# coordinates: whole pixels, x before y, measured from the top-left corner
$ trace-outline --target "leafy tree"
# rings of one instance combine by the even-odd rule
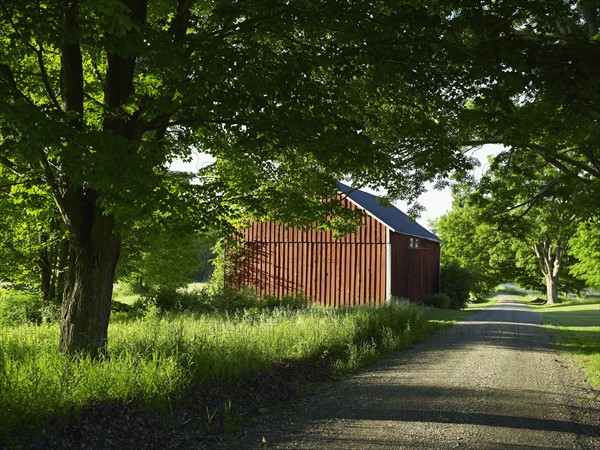
[[[190,282],[192,274],[198,271],[203,265],[208,263],[207,259],[202,260],[203,237],[188,228],[170,226],[157,222],[152,223],[142,222],[123,236],[123,254],[120,259],[117,274],[119,279],[126,282],[142,293],[150,291],[155,292],[159,290],[174,291]]]
[[[186,218],[199,227],[226,227],[226,223],[248,214],[296,223],[324,222],[332,212],[345,213],[331,198],[336,189],[335,181],[350,175],[360,184],[390,185],[392,195],[419,192],[422,179],[441,177],[466,163],[454,141],[445,140],[449,105],[459,106],[446,96],[455,81],[445,79],[451,68],[430,65],[444,56],[445,48],[425,42],[450,10],[436,12],[425,5],[408,5],[402,14],[380,2],[358,2],[344,6],[334,1],[296,2],[281,1],[217,2],[124,0],[66,0],[59,2],[4,1],[0,9],[0,90],[0,160],[4,166],[44,183],[58,208],[69,238],[69,263],[62,309],[60,349],[72,353],[85,352],[95,357],[106,353],[112,286],[123,234],[136,220],[154,212]],[[211,153],[217,160],[196,185],[169,172],[165,165],[174,158],[188,156],[193,148]],[[384,65],[390,54],[403,55],[404,70]],[[421,92],[438,93],[424,101]],[[463,72],[461,64],[452,64],[452,70]],[[397,43],[384,50],[383,42]]]
[[[600,227],[597,219],[581,223],[578,228],[577,231],[570,241],[570,253],[578,260],[570,268],[570,272],[575,276],[586,281],[591,286],[600,289]]]
[[[469,31],[473,50],[481,59],[480,70],[494,73],[489,64],[496,64],[495,83],[479,85],[479,94],[469,101],[461,116],[465,126],[472,131],[472,146],[487,143],[500,143],[508,147],[511,154],[527,153],[539,157],[559,170],[550,181],[575,181],[585,193],[580,199],[591,211],[597,211],[600,200],[600,136],[598,132],[596,106],[600,101],[600,74],[597,63],[600,58],[600,6],[597,1],[580,0],[576,1],[563,0],[559,1],[518,3],[524,7],[516,9],[514,2],[487,2],[483,8],[473,5],[462,9],[463,15],[459,20],[472,24],[475,28]]]
[[[538,156],[524,152],[519,154],[502,154],[490,160],[490,168],[478,182],[468,176],[458,178],[463,180],[453,187],[453,209],[436,222],[436,230],[444,243],[442,250],[445,261],[455,263],[471,272],[476,278],[475,289],[484,292],[502,281],[513,281],[524,287],[535,289],[546,289],[549,303],[557,302],[558,289],[580,291],[583,287],[580,280],[570,274],[568,269],[575,261],[568,254],[569,242],[580,221],[589,213],[586,206],[578,202],[579,183],[573,180],[568,184],[555,169]]]
[[[25,177],[43,183],[56,204],[69,238],[69,263],[62,312],[60,349],[71,353],[84,352],[97,356],[106,352],[112,283],[124,232],[138,219],[156,212],[186,218],[199,227],[221,227],[249,215],[298,224],[327,221],[328,215],[345,213],[330,200],[336,189],[335,180],[351,176],[357,185],[388,189],[391,197],[414,197],[423,190],[423,180],[438,179],[469,166],[460,145],[499,140],[519,150],[536,151],[569,176],[588,186],[591,199],[598,193],[596,108],[598,97],[598,42],[596,38],[598,7],[589,1],[549,0],[543,4],[513,0],[477,3],[405,0],[340,2],[329,0],[299,1],[269,0],[200,2],[191,0],[74,0],[26,2],[2,0],[0,12],[0,163]],[[193,148],[210,153],[217,159],[196,185],[170,173],[165,165],[175,157],[187,157]],[[526,130],[540,130],[539,137]]]
[[[520,155],[502,155],[495,157],[489,170],[480,181],[477,192],[472,196],[478,207],[487,209],[488,221],[494,224],[503,234],[511,239],[517,266],[524,271],[525,280],[534,278],[535,268],[542,274],[547,292],[547,302],[551,304],[558,301],[559,276],[565,265],[569,242],[581,217],[578,213],[577,204],[572,201],[578,188],[576,183],[567,184],[558,182],[556,178],[556,170],[543,161],[539,156],[525,153]],[[517,275],[516,280],[523,280],[523,275]],[[535,285],[535,281],[524,285]],[[519,162],[514,164],[518,156]]]
[[[504,243],[500,237],[497,229],[485,220],[485,212],[474,205],[467,203],[458,196],[455,189],[454,200],[452,210],[440,217],[434,225],[435,232],[443,242],[442,249],[442,259],[445,264],[455,264],[471,273],[469,284],[471,292],[477,296],[483,295],[505,279],[506,274],[506,252],[500,251],[505,249]]]
[[[215,248],[218,237],[214,235],[209,234],[201,236],[198,243],[199,247],[200,260],[201,264],[197,271],[194,272],[192,276],[192,281],[197,282],[209,282],[215,270],[215,263],[217,256]]]
[[[64,270],[66,262],[64,231],[55,207],[51,201],[44,186],[30,180],[20,181],[16,174],[0,166],[0,227],[3,231],[0,237],[0,281],[25,291],[41,291],[41,296],[44,301],[61,302],[62,288],[64,284]]]

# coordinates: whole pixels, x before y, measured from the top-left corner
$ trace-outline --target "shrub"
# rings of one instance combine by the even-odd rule
[[[260,309],[267,306],[282,306],[284,301],[289,300],[270,298],[268,304],[258,299],[255,293],[249,289],[238,291],[211,288],[191,291],[165,289],[161,290],[154,290],[146,292],[141,299],[135,302],[133,306],[134,311],[144,314],[148,308],[157,308],[162,311],[170,311],[181,312],[185,311],[208,312],[233,312],[256,308]]]
[[[449,296],[443,293],[435,293],[437,294],[432,294],[428,296],[424,299],[424,303],[431,306],[442,309],[448,309],[451,303],[451,300]]]
[[[60,305],[54,302],[42,302],[42,305],[39,310],[39,318],[36,318],[36,322],[57,322],[60,318]]]
[[[131,309],[136,312],[144,312],[149,308],[157,308],[163,311],[184,311],[192,309],[197,305],[199,300],[198,296],[198,292],[194,291],[189,292],[170,289],[161,289],[157,290],[149,290],[144,293],[142,297],[133,304]]]
[[[132,306],[125,303],[113,299],[111,303],[111,310],[114,312],[126,312],[126,313],[132,310]]]
[[[40,323],[45,319],[50,321],[53,317],[52,308],[47,307],[51,305],[44,305],[39,295],[30,293],[18,293],[5,292],[2,298],[0,298],[0,325],[16,325],[31,322],[36,323]]]
[[[440,291],[448,295],[450,299],[450,307],[454,309],[461,309],[465,307],[469,299],[469,295],[475,281],[472,273],[469,269],[462,267],[455,261],[451,261],[441,266]]]
[[[213,287],[213,288],[202,291],[200,298],[200,308],[216,312],[234,312],[243,310],[253,308],[258,306],[258,299],[255,293],[250,289],[244,289],[240,291]]]

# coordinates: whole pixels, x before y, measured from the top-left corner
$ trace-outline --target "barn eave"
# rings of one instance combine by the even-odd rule
[[[438,237],[411,219],[397,207],[393,206],[390,207],[382,205],[377,201],[377,196],[351,187],[338,182],[341,194],[352,203],[366,212],[392,232],[398,233],[417,238],[427,240],[441,244],[442,242]]]

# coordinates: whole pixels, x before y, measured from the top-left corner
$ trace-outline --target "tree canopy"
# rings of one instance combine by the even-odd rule
[[[330,0],[235,1],[153,0],[73,0],[28,2],[4,0],[0,1],[0,163],[16,177],[13,182],[39,186],[53,198],[55,215],[61,219],[70,246],[62,312],[61,349],[74,353],[82,351],[96,356],[105,352],[112,286],[123,233],[136,221],[152,215],[186,220],[199,228],[226,227],[248,216],[308,225],[345,212],[332,199],[338,179],[351,178],[356,185],[387,189],[390,197],[416,198],[426,180],[444,181],[445,177],[470,165],[463,146],[498,141],[510,146],[510,155],[534,153],[559,169],[560,180],[575,180],[586,189],[588,199],[598,199],[598,127],[599,71],[598,6],[592,1],[549,0],[545,2],[487,1],[478,3],[400,0],[338,2]],[[194,149],[211,154],[217,162],[201,172],[198,183],[171,173],[166,165],[175,158],[187,158]],[[592,212],[600,202],[588,201]]]
[[[515,155],[500,155],[492,159],[490,166],[480,180],[468,179],[454,186],[454,208],[435,223],[440,238],[444,241],[443,256],[478,275],[483,293],[501,282],[512,281],[526,288],[545,289],[548,304],[558,302],[558,288],[580,292],[586,281],[594,280],[593,269],[589,273],[589,279],[583,275],[584,267],[588,269],[599,262],[593,237],[597,227],[597,221],[587,219],[589,212],[587,205],[577,203],[579,183],[569,184],[563,183],[557,169],[547,163],[538,154],[523,153]],[[523,158],[518,165],[514,163],[517,157]]]
[[[575,257],[576,261],[570,268],[571,274],[583,280],[589,285],[600,290],[600,225],[598,219],[595,218],[586,222],[580,224],[577,231],[570,241],[570,249],[571,255]]]

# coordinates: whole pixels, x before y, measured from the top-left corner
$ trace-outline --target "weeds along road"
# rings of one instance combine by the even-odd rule
[[[493,307],[475,314],[446,334],[440,334],[390,359],[381,362],[294,404],[261,417],[254,427],[235,437],[225,446],[239,448],[318,449],[399,449],[405,448],[542,449],[600,449],[600,392],[591,388],[584,380],[581,370],[567,358],[555,351],[551,337],[540,325],[540,317],[515,299],[505,296]]]

